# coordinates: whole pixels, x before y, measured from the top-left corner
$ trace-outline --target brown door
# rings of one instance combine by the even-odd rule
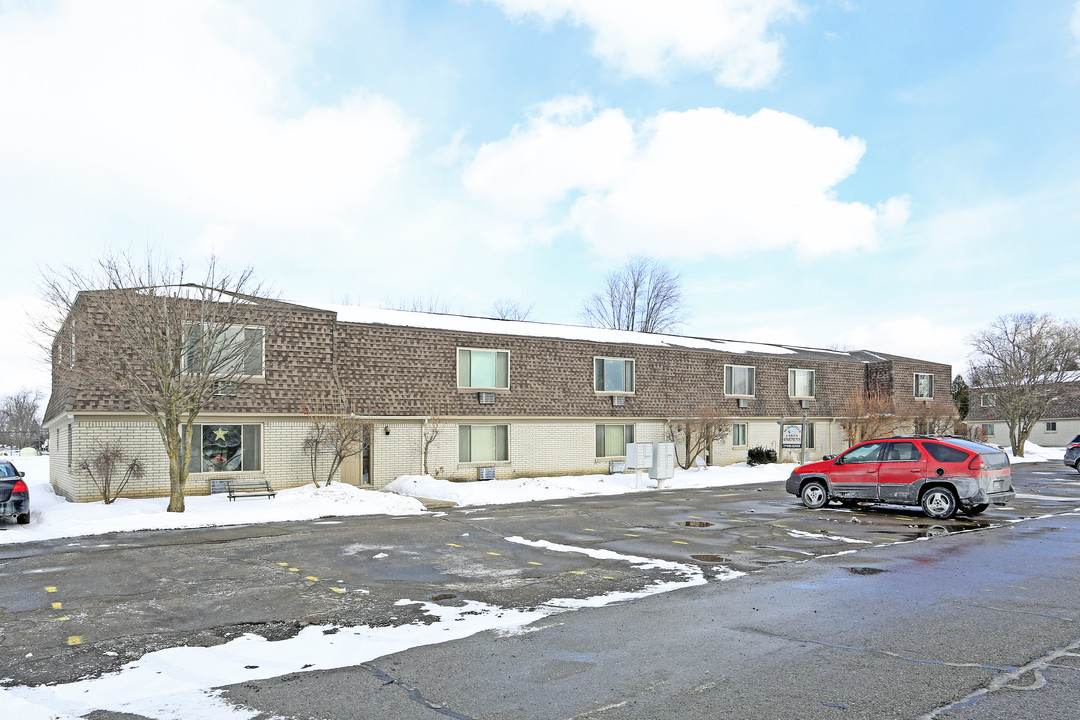
[[[357,486],[361,484],[361,454],[355,454],[343,460],[341,467],[341,480],[343,483]]]

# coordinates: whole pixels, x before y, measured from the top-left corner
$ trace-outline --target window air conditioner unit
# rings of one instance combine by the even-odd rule
[[[626,461],[609,461],[609,474],[620,474],[625,473],[626,469]]]
[[[804,399],[800,401],[801,408],[806,409],[810,408],[810,400]]]
[[[624,407],[626,404],[626,396],[612,396],[612,405],[618,407]]]
[[[486,405],[491,405],[495,404],[496,396],[494,392],[479,392],[478,395],[479,400],[479,404]]]
[[[237,395],[238,385],[236,381],[230,381],[220,380],[214,382],[212,389],[212,393],[214,397],[234,397]]]
[[[478,480],[495,480],[495,475],[496,469],[493,467],[482,467],[478,469]]]
[[[741,398],[743,399],[738,399],[737,403],[739,408],[749,408],[749,399]]]

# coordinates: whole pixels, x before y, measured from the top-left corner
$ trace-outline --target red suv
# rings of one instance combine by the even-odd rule
[[[973,516],[985,511],[991,504],[1004,505],[1015,496],[1011,481],[1011,469],[1008,457],[1002,450],[962,438],[938,436],[910,436],[869,440],[854,446],[838,456],[827,456],[821,461],[797,467],[786,482],[786,491],[798,496],[807,507],[820,508],[833,499],[843,504],[876,503],[920,505],[928,517],[943,519],[953,516],[958,509]]]

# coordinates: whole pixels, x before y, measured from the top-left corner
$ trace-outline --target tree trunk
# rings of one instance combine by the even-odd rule
[[[170,500],[166,511],[181,513],[185,511],[185,501],[184,492],[187,476],[189,456],[184,451],[184,442],[180,435],[179,421],[169,417],[161,428],[164,442],[169,460],[170,484]],[[191,427],[189,423],[188,431],[190,435]],[[188,447],[190,447],[190,438],[188,438]]]

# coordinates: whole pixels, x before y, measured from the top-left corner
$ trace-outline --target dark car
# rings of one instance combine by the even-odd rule
[[[1080,473],[1080,435],[1077,435],[1068,445],[1064,457],[1064,464],[1075,469]]]
[[[25,474],[17,470],[13,464],[5,460],[0,460],[0,519],[9,516],[14,516],[18,524],[28,524],[30,520],[30,507],[28,487],[22,479]]]
[[[962,438],[941,436],[910,436],[875,439],[857,444],[842,454],[796,468],[786,482],[786,491],[799,497],[808,508],[820,508],[832,499],[848,506],[867,503],[919,505],[930,518],[949,519],[958,509],[973,516],[985,511],[991,504],[1004,505],[1015,496],[1011,481],[1011,466],[1007,455],[1000,449]]]

